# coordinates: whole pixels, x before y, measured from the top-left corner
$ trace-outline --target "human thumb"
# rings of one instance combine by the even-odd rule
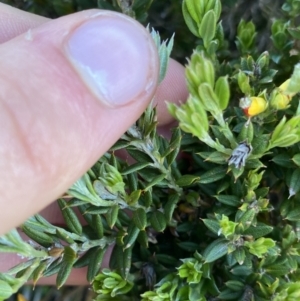
[[[51,21],[1,45],[0,51],[0,206],[1,235],[47,205],[69,188],[101,155],[105,153],[126,130],[141,114],[152,98],[157,87],[158,71],[158,56],[152,39],[145,29],[135,21],[123,15],[105,11],[92,10],[81,12]]]

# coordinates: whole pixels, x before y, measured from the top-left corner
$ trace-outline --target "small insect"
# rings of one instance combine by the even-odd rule
[[[246,160],[250,154],[252,150],[252,146],[246,142],[244,141],[245,142],[241,142],[233,151],[229,159],[228,164],[231,165],[231,164],[235,165],[236,168],[239,169],[244,166],[245,166]]]

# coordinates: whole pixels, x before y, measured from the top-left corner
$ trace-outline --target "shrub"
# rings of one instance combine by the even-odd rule
[[[224,1],[223,11],[220,0],[183,0],[182,7],[184,20],[191,33],[187,39],[195,48],[186,66],[186,78],[190,94],[186,103],[179,106],[168,103],[169,112],[179,121],[179,126],[173,129],[171,138],[167,139],[157,134],[156,109],[150,106],[143,115],[99,161],[58,200],[66,224],[66,228],[56,227],[37,214],[25,222],[21,229],[36,243],[23,242],[15,230],[0,238],[0,251],[18,253],[29,260],[0,276],[0,297],[6,298],[30,278],[36,283],[40,277],[57,274],[57,286],[61,288],[73,268],[87,266],[87,278],[95,292],[95,300],[136,300],[151,301],[220,300],[295,301],[300,299],[299,265],[300,261],[300,168],[300,108],[299,101],[300,81],[298,16],[300,12],[298,0],[274,1],[274,7],[282,4],[280,11],[273,9],[267,1]],[[98,1],[99,7],[118,9],[144,22],[152,0],[136,0],[131,6],[130,1]],[[172,42],[159,44],[160,38],[153,32],[161,54],[161,77],[163,77]],[[113,248],[109,269],[99,270],[106,248],[112,244]],[[124,148],[136,162],[130,165],[116,156],[114,152]],[[252,20],[241,18],[235,28],[236,15],[243,16],[241,12],[246,3],[248,11],[257,13]],[[78,208],[88,225],[82,226],[73,208]],[[185,46],[185,39],[177,43]],[[176,45],[179,57],[181,47]]]

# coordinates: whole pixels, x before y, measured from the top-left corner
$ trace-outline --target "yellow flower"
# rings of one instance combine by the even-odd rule
[[[240,106],[243,110],[246,115],[250,117],[255,116],[263,112],[267,109],[268,105],[268,104],[264,98],[260,97],[246,97],[241,99],[240,100]]]

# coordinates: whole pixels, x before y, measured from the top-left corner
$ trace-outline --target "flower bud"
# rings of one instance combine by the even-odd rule
[[[243,110],[245,114],[249,117],[255,116],[263,112],[267,109],[268,105],[268,104],[264,98],[260,97],[243,97],[245,98],[241,98],[240,101],[239,105]]]
[[[274,97],[270,100],[271,107],[275,108],[277,110],[282,110],[288,108],[291,98],[289,95],[284,94],[280,92],[278,93],[276,93]]]
[[[291,83],[291,79],[288,79],[279,86],[277,91],[275,91],[274,95],[271,100],[270,102],[272,107],[276,109],[277,110],[281,110],[285,109],[289,107],[289,104],[292,98],[296,93],[295,92],[291,92],[289,87]]]

